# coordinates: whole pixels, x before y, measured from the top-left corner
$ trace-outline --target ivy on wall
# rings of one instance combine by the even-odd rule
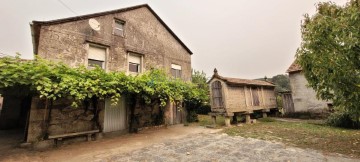
[[[39,58],[35,60],[22,60],[18,57],[12,58],[6,57],[0,59],[0,89],[4,89],[19,86],[24,86],[29,88],[32,95],[38,95],[49,100],[55,100],[64,97],[70,97],[73,101],[73,106],[76,107],[85,100],[95,97],[101,99],[110,98],[115,104],[121,95],[126,94],[134,94],[139,95],[148,105],[154,97],[159,100],[162,107],[166,105],[167,101],[182,100],[206,100],[206,96],[204,90],[198,88],[193,83],[187,82],[177,79],[170,79],[163,70],[154,69],[137,76],[126,75],[124,72],[106,72],[102,69],[98,67],[94,69],[90,70],[83,66],[72,68],[62,63],[57,63]]]

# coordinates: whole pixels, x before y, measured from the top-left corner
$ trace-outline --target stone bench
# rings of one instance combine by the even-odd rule
[[[92,131],[87,131],[72,133],[63,134],[59,135],[50,135],[49,134],[48,139],[54,139],[55,141],[56,146],[58,143],[59,140],[60,142],[63,138],[72,137],[85,135],[87,136],[87,140],[90,141],[91,141],[91,136],[96,133],[101,132],[98,130],[90,130]]]

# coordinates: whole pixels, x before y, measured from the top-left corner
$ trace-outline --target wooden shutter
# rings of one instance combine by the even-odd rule
[[[258,88],[252,88],[252,93],[253,101],[254,105],[252,106],[260,106],[260,104],[258,92]]]
[[[219,108],[223,107],[222,86],[220,81],[216,81],[212,83],[212,91],[213,105],[215,108]]]

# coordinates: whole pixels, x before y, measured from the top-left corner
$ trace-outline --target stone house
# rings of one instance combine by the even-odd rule
[[[324,111],[327,111],[328,106],[332,104],[329,102],[317,99],[316,94],[316,93],[312,88],[307,86],[308,82],[302,72],[302,70],[301,66],[296,63],[296,61],[294,61],[291,65],[286,71],[289,75],[290,84],[291,88],[291,95],[290,99],[293,105],[293,108],[291,108],[284,113],[301,112],[307,112],[320,113]]]
[[[34,21],[30,24],[33,41],[33,49],[35,54],[45,59],[55,61],[61,61],[73,67],[84,65],[90,68],[97,64],[106,71],[123,71],[130,75],[136,75],[153,68],[161,68],[174,77],[189,81],[191,77],[191,57],[192,53],[189,49],[147,4],[109,11],[49,21]],[[20,97],[18,101],[27,100],[26,104],[13,106],[6,100],[11,97],[4,97],[4,107],[29,107],[16,119],[25,118],[24,127],[24,140],[28,143],[36,143],[40,141],[52,142],[54,140],[48,140],[79,135],[88,135],[88,141],[95,134],[100,136],[104,133],[115,132],[128,132],[130,121],[130,111],[126,97],[122,97],[116,106],[112,105],[109,100],[99,101],[96,111],[94,105],[82,105],[75,109],[71,107],[71,101],[65,98],[51,102],[51,110],[47,109],[48,102],[37,97]],[[164,110],[160,109],[158,104],[150,106],[142,106],[136,107],[132,115],[136,117],[137,128],[166,124],[177,124],[182,122],[184,115],[175,104],[169,103]],[[4,123],[10,123],[6,119]],[[15,102],[14,104],[23,102]]]
[[[212,116],[214,123],[216,120],[216,116],[221,115],[225,116],[225,124],[230,127],[230,117],[233,117],[233,122],[237,122],[236,116],[243,114],[245,114],[247,123],[251,122],[250,121],[250,115],[256,111],[262,112],[264,117],[266,117],[268,112],[270,112],[270,109],[276,109],[277,107],[275,92],[275,85],[269,82],[265,81],[234,78],[224,77],[219,75],[217,70],[215,69],[212,77],[208,82],[210,89],[211,111],[210,115]]]

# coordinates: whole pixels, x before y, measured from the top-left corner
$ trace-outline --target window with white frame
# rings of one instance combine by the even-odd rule
[[[180,65],[172,64],[171,65],[171,75],[175,78],[181,78],[182,69]]]
[[[103,69],[105,69],[106,57],[106,47],[103,47],[95,45],[89,45],[88,56],[88,68],[91,69],[96,68],[94,67],[98,66]]]
[[[129,68],[129,72],[132,73],[141,73],[142,71],[142,56],[137,54],[131,53],[129,53],[128,58]]]
[[[119,20],[115,20],[114,30],[114,34],[120,36],[124,36],[124,25],[125,23],[123,21]]]

